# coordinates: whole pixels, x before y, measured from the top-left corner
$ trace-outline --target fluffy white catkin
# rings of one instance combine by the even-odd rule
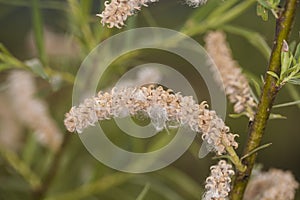
[[[179,93],[174,93],[170,90],[164,90],[162,86],[156,87],[152,86],[147,87],[133,88],[128,87],[120,89],[115,88],[108,92],[100,92],[94,97],[86,99],[84,102],[77,107],[72,107],[70,111],[66,113],[64,123],[68,131],[72,132],[76,131],[80,133],[87,127],[94,124],[99,120],[104,120],[118,117],[133,116],[142,112],[149,116],[153,125],[157,128],[157,132],[168,126],[168,123],[176,124],[179,126],[189,126],[191,130],[198,132],[202,132],[202,137],[211,147],[216,153],[220,155],[226,152],[224,145],[237,148],[238,144],[235,140],[236,135],[229,132],[229,127],[226,126],[221,118],[217,116],[216,112],[208,109],[208,105],[205,101],[198,105],[191,96],[184,96]]]
[[[103,25],[108,24],[108,27],[111,28],[115,27],[120,28],[125,25],[124,23],[127,19],[130,15],[131,16],[137,11],[141,10],[141,6],[146,6],[150,3],[158,1],[159,0],[111,0],[111,2],[107,1],[104,2],[105,7],[104,11],[100,14],[96,15],[101,18],[101,22]]]
[[[235,174],[231,164],[229,164],[224,160],[220,160],[217,165],[210,166],[211,174],[206,180],[205,188],[206,190],[203,196],[202,200],[227,200],[228,198],[229,193],[231,189],[231,177]]]
[[[264,200],[294,200],[296,189],[300,186],[294,178],[292,173],[288,171],[284,171],[277,169],[271,169],[267,172],[259,172],[254,175],[250,180],[246,189],[244,197],[244,200],[251,200],[255,199]]]
[[[216,65],[220,74],[222,78],[223,84],[225,88],[225,92],[228,97],[230,102],[234,104],[234,113],[244,113],[251,119],[253,119],[254,111],[257,106],[251,94],[251,90],[247,79],[243,73],[237,62],[232,58],[231,51],[227,42],[226,41],[226,35],[222,32],[217,31],[215,32],[211,32],[207,35],[205,39],[206,45],[206,49]],[[219,79],[215,81],[220,81]]]
[[[125,25],[125,21],[126,21],[128,17],[134,15],[136,12],[141,10],[142,6],[143,6],[147,7],[149,3],[157,2],[160,0],[112,0],[109,2],[110,1],[105,1],[104,3],[105,7],[104,11],[100,14],[95,15],[101,18],[101,22],[103,25],[107,24],[109,29],[115,27],[120,29],[121,28]],[[197,7],[202,4],[206,4],[207,0],[185,0],[186,4],[192,7]]]
[[[36,135],[39,142],[48,147],[54,151],[58,149],[61,144],[62,140],[62,134],[52,118],[50,117],[46,103],[39,99],[35,97],[36,89],[33,76],[28,72],[18,70],[12,71],[8,78],[9,89],[9,93],[11,98],[11,102],[14,109],[17,114],[18,119],[25,125],[32,129]],[[15,96],[18,95],[18,97]]]
[[[206,3],[208,1],[206,0],[186,0],[186,2],[189,6],[194,7],[198,7],[198,6]]]

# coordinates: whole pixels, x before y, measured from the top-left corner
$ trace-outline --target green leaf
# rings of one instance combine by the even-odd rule
[[[49,78],[47,74],[44,69],[43,65],[42,64],[38,59],[35,58],[30,60],[25,61],[25,63],[33,72],[39,76],[44,79],[48,79]]]
[[[260,5],[265,8],[270,9],[272,9],[270,2],[266,0],[258,0],[259,5]]]
[[[243,37],[251,44],[255,47],[263,54],[266,59],[269,59],[271,52],[271,50],[269,46],[265,40],[262,36],[262,35],[257,32],[250,30],[246,29],[242,27],[227,25],[220,27],[224,30],[230,33],[236,34],[241,36]]]
[[[271,113],[269,119],[287,119],[287,117],[280,114]]]
[[[295,51],[294,57],[299,64],[300,62],[300,43],[298,43],[298,44]]]
[[[272,145],[272,143],[268,143],[263,145],[262,145],[249,152],[249,153],[241,157],[241,161],[242,160],[257,152],[266,148]]]
[[[43,27],[43,19],[41,14],[40,5],[40,0],[31,0],[32,12],[31,11],[32,16],[32,20],[34,33],[35,44],[37,48],[39,57],[42,63],[45,65],[47,64],[47,55],[45,49]]]
[[[300,99],[300,91],[296,88],[297,86],[291,84],[287,84],[286,87],[288,91],[290,96],[291,96],[292,99],[296,101]],[[300,104],[298,104],[298,108],[300,109]]]
[[[46,9],[52,9],[65,11],[67,8],[68,7],[66,3],[62,1],[52,0],[46,0],[48,1],[43,1],[40,7]],[[19,0],[9,0],[11,1],[4,0],[0,0],[0,3],[12,6],[29,7],[31,7],[31,3],[29,1]]]
[[[6,160],[14,170],[22,176],[30,185],[32,189],[36,189],[40,187],[41,185],[41,181],[37,174],[33,171],[31,169],[23,160],[21,160],[17,153],[11,150],[7,149],[6,149],[1,146],[0,149],[0,156]]]
[[[257,7],[257,15],[261,17],[264,21],[267,21],[268,19],[268,11],[265,7],[260,4],[258,4]]]
[[[296,105],[300,105],[300,100],[296,100],[298,101],[294,101],[286,103],[278,104],[273,106],[273,108],[278,108],[290,106]]]
[[[148,192],[150,188],[150,183],[147,183],[140,194],[138,196],[136,199],[137,200],[143,200]]]
[[[245,112],[241,113],[236,114],[236,113],[229,114],[229,117],[234,118],[238,118],[243,116],[247,116]]]
[[[290,52],[294,52],[296,47],[296,41],[293,41],[289,43],[289,48]]]
[[[292,54],[290,57],[289,52],[282,52],[281,57],[281,70],[280,77],[283,78],[285,77],[283,76],[288,69],[292,62],[293,58]]]
[[[278,80],[279,80],[279,76],[274,72],[270,71],[267,71],[267,75],[268,74],[277,79]]]
[[[107,175],[98,180],[97,181],[85,184],[69,191],[61,194],[53,194],[53,196],[46,196],[48,197],[44,199],[46,200],[75,200],[86,199],[91,196],[108,190],[114,187],[116,187],[120,185],[129,180],[132,176],[131,174],[117,173],[112,173],[114,174]]]
[[[296,85],[300,85],[300,79],[291,79],[287,81],[289,82],[287,83],[295,84]]]
[[[294,77],[298,75],[296,75],[300,70],[300,64],[298,64],[288,69],[283,73],[282,72],[281,78],[283,79],[285,78],[287,79],[296,78]]]
[[[177,169],[173,167],[169,167],[162,170],[161,169],[158,173],[159,178],[160,178],[165,181],[168,181],[168,185],[174,185],[175,188],[180,191],[183,191],[189,194],[192,198],[186,198],[189,199],[198,199],[198,198],[203,192],[201,188],[202,188],[200,184],[188,175],[178,169]]]

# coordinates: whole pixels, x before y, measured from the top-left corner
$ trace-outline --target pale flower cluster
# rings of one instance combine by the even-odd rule
[[[232,165],[227,163],[225,160],[220,160],[217,165],[210,166],[211,174],[206,180],[205,188],[206,190],[205,194],[203,196],[203,200],[225,200],[229,199],[227,198],[231,189],[231,177],[235,174],[232,168]]]
[[[105,120],[117,117],[134,116],[141,112],[148,116],[155,128],[159,131],[171,125],[184,126],[188,126],[192,130],[196,132],[202,132],[202,137],[218,155],[220,155],[226,152],[225,146],[232,146],[237,148],[238,144],[235,140],[235,135],[229,132],[229,127],[226,126],[221,118],[217,116],[216,112],[209,110],[206,102],[202,102],[201,104],[197,104],[191,96],[184,96],[179,93],[175,93],[170,90],[164,90],[162,86],[156,87],[152,85],[148,87],[132,88],[129,87],[120,89],[115,88],[108,92],[99,92],[96,97],[86,99],[84,102],[77,107],[72,107],[70,111],[66,113],[64,123],[68,131],[81,133],[86,127],[93,125],[99,120]]]
[[[141,6],[146,6],[150,3],[158,1],[159,0],[111,0],[111,2],[107,1],[105,1],[104,6],[105,4],[105,9],[101,14],[97,14],[97,16],[102,17],[101,22],[103,25],[108,24],[108,27],[111,28],[115,27],[120,28],[123,26],[128,17],[133,15],[137,11],[141,10]]]
[[[226,41],[226,37],[224,33],[216,31],[217,32],[211,32],[207,35],[205,39],[206,45],[206,49],[209,54],[216,65],[218,70],[219,71],[214,73],[220,73],[223,82],[222,82],[225,88],[225,92],[228,97],[230,102],[234,104],[234,113],[245,113],[252,120],[254,116],[254,111],[257,105],[254,99],[251,94],[251,90],[247,79],[243,73],[237,62],[233,60],[230,48]],[[219,82],[221,80],[215,80]]]
[[[100,14],[95,15],[101,18],[101,22],[103,25],[108,24],[108,28],[111,28],[116,27],[120,29],[121,27],[125,25],[125,21],[126,21],[128,17],[133,15],[138,11],[140,11],[142,6],[143,6],[147,7],[149,3],[157,2],[160,0],[112,0],[109,2],[110,1],[105,1],[104,3],[105,7],[104,11]],[[200,5],[204,4],[208,1],[206,0],[186,0],[185,3],[192,7],[197,7]]]
[[[198,7],[198,6],[206,3],[208,1],[206,0],[186,0],[186,2],[189,6],[194,7]]]
[[[12,108],[10,104],[10,102],[6,95],[1,93],[0,96],[0,143],[0,147],[4,147],[11,150],[15,151],[19,150],[22,144],[22,140],[23,138],[21,132],[21,127],[19,122],[18,122],[16,114]]]
[[[299,185],[293,176],[291,172],[287,171],[283,171],[278,169],[272,169],[267,172],[263,172],[257,173],[253,178],[252,176],[245,191],[244,200],[251,200],[255,199],[264,200],[293,200],[295,196],[295,192]]]
[[[62,142],[62,134],[57,126],[55,122],[50,116],[48,109],[45,102],[40,99],[36,98],[36,88],[33,76],[28,72],[17,70],[9,74],[8,81],[9,87],[8,91],[11,98],[11,103],[13,108],[17,114],[18,119],[26,126],[33,130],[36,136],[38,141],[42,144],[48,147],[54,151],[58,150]]]

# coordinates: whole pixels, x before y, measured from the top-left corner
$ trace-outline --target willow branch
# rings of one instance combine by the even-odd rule
[[[265,82],[258,106],[256,115],[254,120],[249,129],[249,137],[246,146],[244,150],[244,155],[245,155],[252,151],[260,145],[261,141],[270,113],[275,98],[280,88],[276,84],[277,80],[266,73],[265,78]],[[292,26],[296,10],[297,4],[297,0],[287,0],[284,10],[280,14],[276,24],[276,30],[274,43],[267,71],[271,71],[277,74],[280,74],[281,66],[281,52],[283,40],[287,40]],[[233,185],[233,189],[231,193],[231,200],[241,200],[242,198],[254,165],[257,157],[257,153],[245,158],[243,163],[247,166],[247,170],[243,172],[238,171],[236,178]]]

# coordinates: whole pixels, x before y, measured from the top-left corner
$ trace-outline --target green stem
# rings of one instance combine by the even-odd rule
[[[257,148],[260,144],[270,113],[274,100],[280,88],[276,86],[277,80],[273,77],[266,73],[265,78],[265,83],[254,120],[249,129],[249,137],[246,146],[244,150],[244,155],[245,155]],[[284,11],[277,20],[276,32],[275,39],[269,63],[267,71],[271,71],[277,74],[280,74],[281,64],[281,52],[283,40],[287,40],[291,29],[296,10],[297,4],[297,0],[287,0]],[[233,184],[233,189],[230,195],[232,200],[240,200],[242,199],[250,176],[257,157],[257,153],[255,153],[250,156],[244,159],[244,163],[247,167],[247,170],[244,172],[238,171],[235,180]]]
[[[45,176],[42,181],[42,183],[39,187],[34,190],[33,191],[33,198],[36,200],[44,199],[55,177],[59,168],[63,154],[65,151],[67,144],[69,140],[69,133],[65,132],[65,133],[62,145],[60,147],[57,152],[55,152],[54,158],[51,164],[50,165],[46,175]]]
[[[241,160],[240,160],[232,146],[225,146],[226,148],[226,150],[229,155],[229,157],[231,161],[238,170],[242,172],[245,172],[247,168],[246,166],[242,164]]]
[[[17,172],[28,182],[32,189],[36,189],[40,188],[41,184],[41,180],[39,178],[30,168],[24,161],[20,159],[18,155],[14,152],[4,148],[0,147],[0,154],[10,165],[10,166],[14,168],[16,172]]]
[[[34,31],[35,39],[36,46],[38,51],[39,57],[43,65],[46,66],[47,62],[47,58],[44,45],[43,26],[43,22],[40,10],[40,4],[39,0],[31,0],[32,10],[32,19]]]

